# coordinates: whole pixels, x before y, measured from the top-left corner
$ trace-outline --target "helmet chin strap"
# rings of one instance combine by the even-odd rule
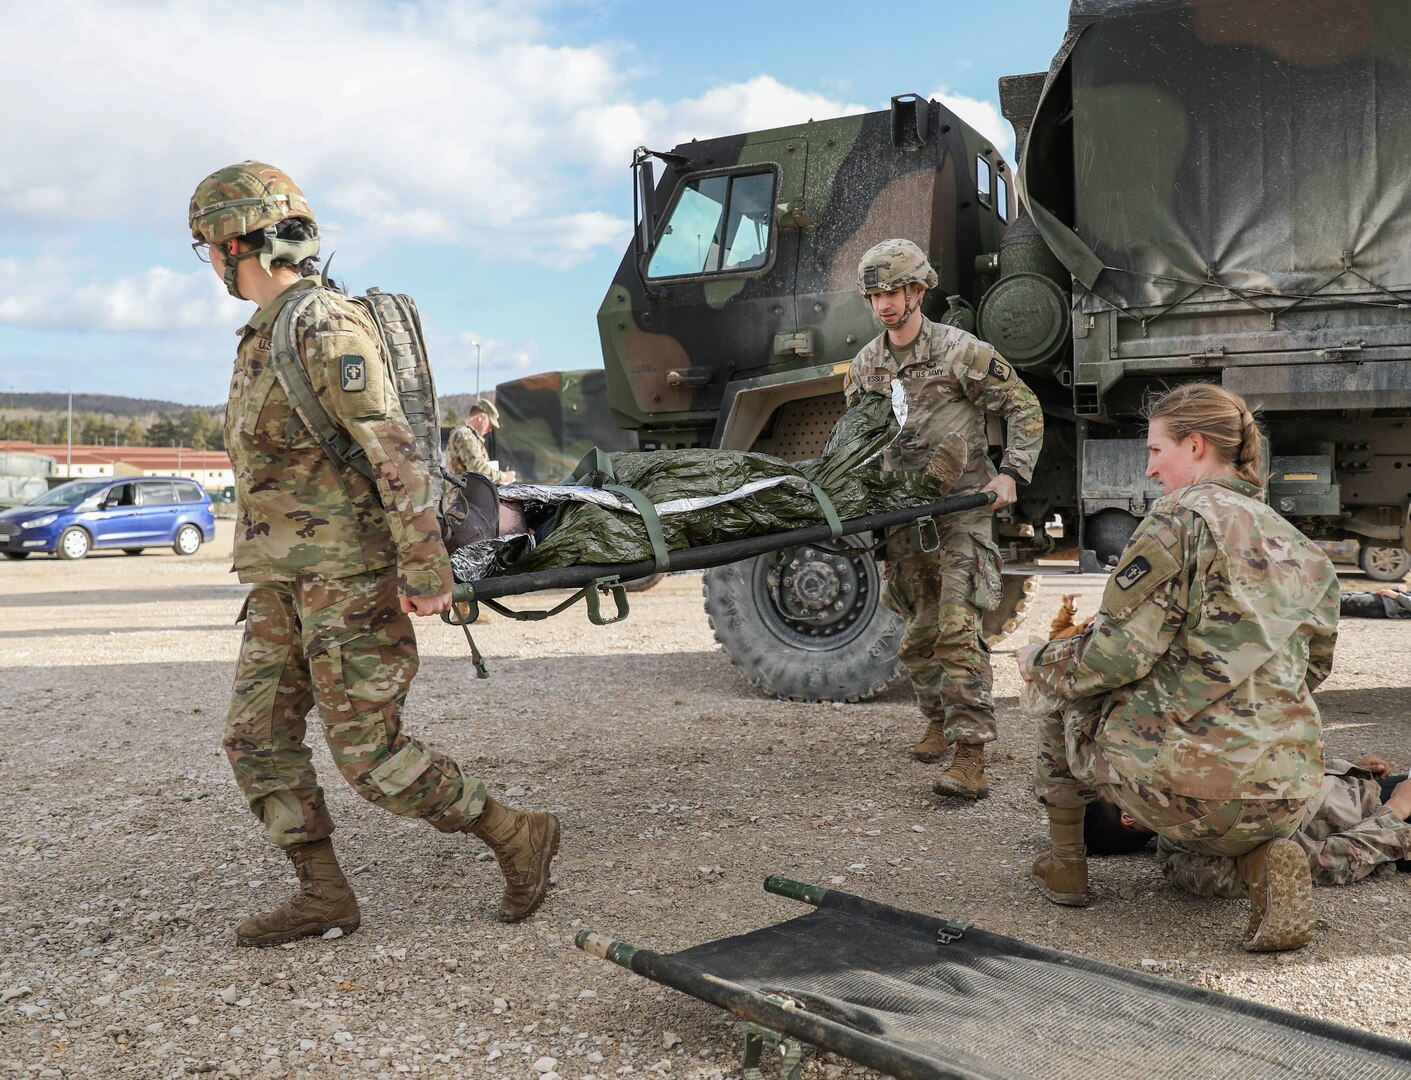
[[[222,249],[222,256],[225,268],[222,279],[229,294],[237,299],[248,299],[239,291],[236,279],[239,262],[251,258],[257,258],[265,274],[272,276],[271,263],[279,258],[297,265],[305,259],[319,255],[319,238],[300,241],[280,239],[276,234],[275,228],[271,226],[263,230],[263,242],[260,248],[233,254]]]

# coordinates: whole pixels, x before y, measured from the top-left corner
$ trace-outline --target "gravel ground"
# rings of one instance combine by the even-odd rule
[[[1404,997],[1411,877],[1386,872],[1352,888],[1318,890],[1320,936],[1300,954],[1252,956],[1238,949],[1245,905],[1194,899],[1167,888],[1149,855],[1094,863],[1095,906],[1069,910],[1044,903],[1023,878],[1047,833],[1029,790],[1031,732],[1017,711],[1013,645],[1046,628],[1063,591],[1078,591],[1082,613],[1096,606],[1100,578],[1047,579],[1026,627],[995,658],[1000,740],[990,758],[992,797],[976,805],[939,804],[929,791],[935,770],[907,756],[922,724],[904,687],[854,707],[781,703],[753,692],[714,644],[702,609],[698,575],[677,575],[632,599],[633,617],[613,627],[591,627],[578,609],[537,625],[494,617],[476,629],[492,678],[477,682],[458,632],[433,620],[420,624],[423,664],[406,711],[410,728],[455,756],[511,804],[554,810],[565,826],[554,891],[534,918],[509,928],[494,921],[499,873],[473,838],[443,835],[367,806],[340,781],[320,742],[315,755],[339,829],[335,839],[363,906],[363,929],[346,939],[304,941],[271,950],[235,950],[230,927],[293,886],[289,863],[265,843],[232,781],[218,743],[240,634],[233,621],[245,590],[228,574],[229,526],[196,556],[98,554],[77,565],[44,559],[0,563],[0,847],[0,1076],[305,1076],[333,1074],[606,1078],[646,1073],[699,1078],[739,1075],[740,1027],[731,1016],[578,952],[572,937],[583,926],[663,952],[783,920],[803,910],[760,889],[774,871],[942,916],[967,918],[990,930],[1397,1037],[1411,1038],[1411,1009]],[[1379,751],[1403,771],[1411,760],[1408,696],[1411,623],[1347,622],[1332,679],[1321,693],[1329,752],[1348,757]],[[845,1060],[809,1052],[806,1077],[870,1076]]]

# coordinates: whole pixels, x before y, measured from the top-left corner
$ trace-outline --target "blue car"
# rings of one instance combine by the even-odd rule
[[[35,552],[52,553],[65,560],[82,560],[92,549],[115,548],[135,556],[148,546],[171,546],[179,555],[192,555],[215,536],[215,520],[211,501],[205,490],[192,480],[173,477],[79,479],[60,485],[26,505],[0,511],[0,553],[11,559],[22,559]]]

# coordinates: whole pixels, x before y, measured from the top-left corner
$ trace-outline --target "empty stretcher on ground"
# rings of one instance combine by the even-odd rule
[[[967,922],[931,917],[775,876],[765,881],[766,890],[814,905],[815,911],[781,924],[663,956],[584,929],[576,936],[577,947],[752,1021],[746,1041],[746,1077],[757,1077],[762,1048],[778,1050],[785,1077],[798,1075],[799,1039],[897,1078],[1025,1078],[1079,1080],[1250,1078],[1374,1080],[1411,1077],[1411,1044],[982,931]]]

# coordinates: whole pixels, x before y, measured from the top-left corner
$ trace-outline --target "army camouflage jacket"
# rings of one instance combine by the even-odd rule
[[[364,450],[376,478],[375,484],[350,468],[336,466],[295,413],[270,362],[271,334],[279,310],[305,289],[318,286],[319,278],[304,278],[276,297],[241,329],[225,422],[226,446],[234,465],[237,508],[233,566],[242,582],[302,580],[313,577],[342,577],[395,565],[402,596],[432,597],[452,588],[449,560],[442,542],[428,469],[418,454],[369,317],[353,302],[325,288],[313,299],[296,324],[301,356],[313,387],[331,418],[348,432]]]
[[[499,487],[508,482],[506,473],[492,466],[482,435],[467,423],[462,423],[456,427],[449,438],[446,453],[446,470],[456,477],[478,472]]]
[[[1359,881],[1384,864],[1411,857],[1411,827],[1382,802],[1379,783],[1369,773],[1345,759],[1329,759],[1318,793],[1307,804],[1304,824],[1291,838],[1307,852],[1314,882],[1323,885],[1342,885]],[[1246,886],[1233,859],[1200,855],[1192,852],[1162,848],[1157,852],[1165,875],[1176,885],[1194,894],[1237,899],[1246,895]]]
[[[1305,823],[1292,838],[1308,852],[1315,882],[1328,885],[1350,883],[1362,879],[1383,863],[1411,858],[1411,827],[1382,802],[1380,786],[1370,774],[1347,760],[1329,759],[1318,795],[1308,805]]]
[[[1037,398],[990,345],[958,328],[924,319],[909,360],[900,369],[887,346],[885,332],[864,346],[852,361],[845,379],[845,394],[849,408],[869,389],[887,393],[893,379],[902,381],[908,402],[907,420],[898,439],[884,452],[883,463],[888,470],[918,471],[924,468],[940,438],[953,430],[963,435],[969,447],[969,465],[950,491],[957,496],[982,489],[997,473],[987,454],[986,414],[1000,414],[1006,421],[1006,445],[1000,467],[1011,467],[1023,482],[1030,482],[1043,439],[1043,415]]]
[[[1048,642],[1029,659],[1026,672],[1068,702],[1105,694],[1095,730],[1098,781],[1125,783],[1184,796],[1213,799],[1307,799],[1316,794],[1323,766],[1320,716],[1310,694],[1331,671],[1339,608],[1338,581],[1326,554],[1261,501],[1257,487],[1233,478],[1213,478],[1160,498],[1134,534],[1106,587],[1099,612],[1088,631],[1074,638]]]

